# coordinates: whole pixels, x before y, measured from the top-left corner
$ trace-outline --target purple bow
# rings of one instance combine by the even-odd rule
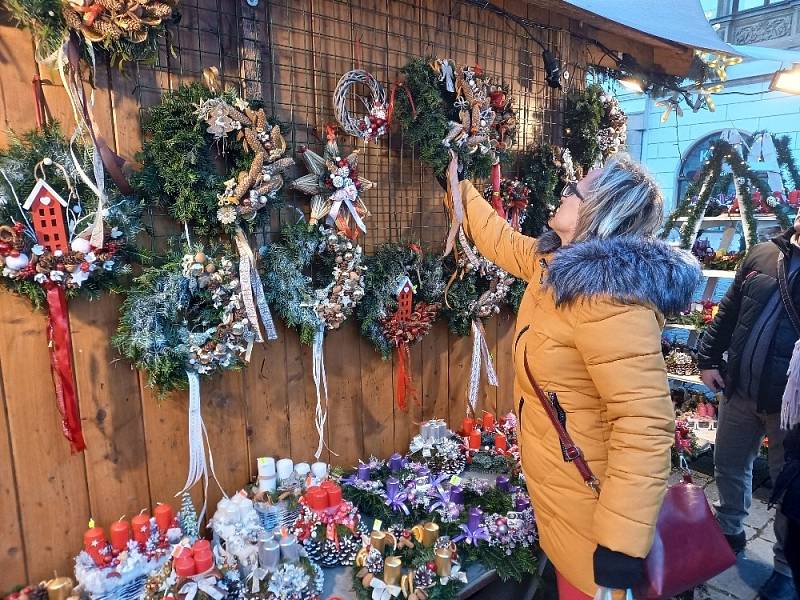
[[[430,507],[431,511],[441,508],[447,507],[449,500],[449,492],[445,492],[445,491],[440,485],[436,485],[432,490],[430,495],[435,501]]]
[[[407,493],[399,491],[387,492],[387,499],[384,503],[394,512],[402,511],[407,515],[411,514],[405,503],[407,499]]]
[[[453,542],[465,541],[468,544],[476,546],[479,540],[483,540],[489,542],[491,538],[486,527],[480,526],[475,529],[471,529],[467,524],[463,524],[458,527],[464,532],[453,538]]]

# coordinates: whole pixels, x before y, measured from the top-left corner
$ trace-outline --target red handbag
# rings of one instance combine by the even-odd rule
[[[734,565],[736,558],[712,512],[702,488],[692,483],[691,476],[686,473],[683,481],[668,487],[657,521],[653,545],[645,560],[644,581],[633,591],[636,599],[657,600],[672,597],[700,585]],[[566,462],[574,463],[586,484],[600,496],[599,480],[593,474],[581,451],[575,444],[558,418],[554,402],[545,395],[532,374],[525,355],[523,360],[526,373],[535,392],[558,435]]]

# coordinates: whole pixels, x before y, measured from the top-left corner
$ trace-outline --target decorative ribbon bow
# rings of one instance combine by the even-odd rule
[[[398,596],[401,592],[401,586],[387,584],[376,577],[375,577],[370,580],[370,585],[373,589],[372,596],[372,600],[390,600],[390,599]]]
[[[331,196],[332,204],[327,218],[330,225],[335,225],[341,206],[343,203],[348,210],[357,226],[362,232],[366,233],[366,226],[361,218],[355,205],[359,193],[355,185],[350,185],[337,189]]]
[[[451,568],[451,572],[449,576],[440,576],[440,582],[442,586],[447,585],[451,581],[457,581],[466,584],[467,580],[466,573],[461,570],[461,565],[457,563],[454,563]]]
[[[453,542],[457,543],[461,541],[471,545],[477,546],[479,540],[483,540],[489,542],[491,538],[486,527],[479,525],[475,530],[469,528],[468,524],[462,524],[458,527],[462,530],[462,533],[453,538]]]
[[[266,579],[269,574],[268,570],[264,568],[258,567],[253,570],[247,578],[252,579],[252,583],[251,590],[254,593],[258,593],[260,589],[261,582]]]
[[[203,592],[215,600],[222,600],[226,594],[216,587],[217,577],[204,577],[199,579],[187,581],[180,589],[180,594],[184,596],[184,600],[193,600],[199,591]]]
[[[387,492],[387,499],[384,503],[394,512],[402,511],[407,515],[411,514],[405,503],[408,498],[406,493],[400,490],[391,493]]]

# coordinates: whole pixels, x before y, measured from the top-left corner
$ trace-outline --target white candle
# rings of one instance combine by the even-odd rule
[[[303,478],[310,472],[311,468],[308,463],[303,462],[296,465],[294,469],[298,476]]]
[[[272,476],[276,474],[276,460],[272,457],[261,457],[257,459],[258,469],[259,476],[266,477]]]
[[[322,462],[316,462],[311,465],[311,471],[314,477],[318,480],[322,480],[326,478],[328,471],[328,467],[326,463]]]
[[[238,522],[240,513],[238,507],[235,503],[231,502],[231,503],[222,508],[218,513],[222,512],[221,517],[222,517],[221,522],[225,524],[232,524]]]
[[[239,515],[239,519],[242,523],[246,523],[250,519],[251,513],[255,513],[253,506],[253,501],[245,497],[243,500],[239,502],[238,511]]]
[[[277,461],[277,472],[279,480],[284,480],[290,478],[294,470],[294,465],[291,459],[285,458]]]

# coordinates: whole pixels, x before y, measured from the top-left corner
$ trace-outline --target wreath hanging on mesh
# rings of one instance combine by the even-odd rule
[[[369,142],[375,140],[386,133],[389,123],[389,106],[387,102],[386,93],[383,87],[372,74],[362,69],[356,69],[347,72],[341,77],[334,91],[333,100],[335,116],[345,132]],[[348,105],[351,92],[358,85],[363,85],[370,91],[370,99],[356,95],[357,100],[367,109],[367,114],[360,118],[356,118],[349,110]]]
[[[289,326],[298,330],[302,342],[313,346],[313,375],[317,392],[316,426],[320,437],[316,456],[320,457],[324,444],[324,428],[327,416],[327,388],[323,351],[324,335],[327,330],[336,329],[350,316],[364,296],[364,272],[362,248],[342,232],[321,226],[309,228],[303,221],[283,229],[280,240],[269,244],[261,249],[262,279],[268,301]],[[321,391],[326,399],[323,407]]]
[[[410,347],[429,333],[440,311],[445,284],[441,257],[424,252],[416,244],[401,244],[389,242],[381,246],[366,262],[365,295],[357,309],[362,334],[372,342],[385,359],[395,350],[397,358],[396,396],[399,409],[406,410],[408,398],[416,399],[416,391],[412,384],[410,374]]]
[[[242,368],[248,364],[252,347],[257,338],[257,325],[249,319],[242,298],[242,287],[237,263],[229,251],[222,248],[207,251],[200,245],[182,256],[173,255],[165,264],[148,268],[136,279],[122,307],[119,325],[113,342],[122,355],[131,360],[135,367],[146,372],[148,383],[162,394],[189,387],[189,471],[183,491],[187,490],[203,478],[207,487],[210,466],[215,479],[210,452],[206,447],[200,405],[200,376],[208,377],[222,371]]]

